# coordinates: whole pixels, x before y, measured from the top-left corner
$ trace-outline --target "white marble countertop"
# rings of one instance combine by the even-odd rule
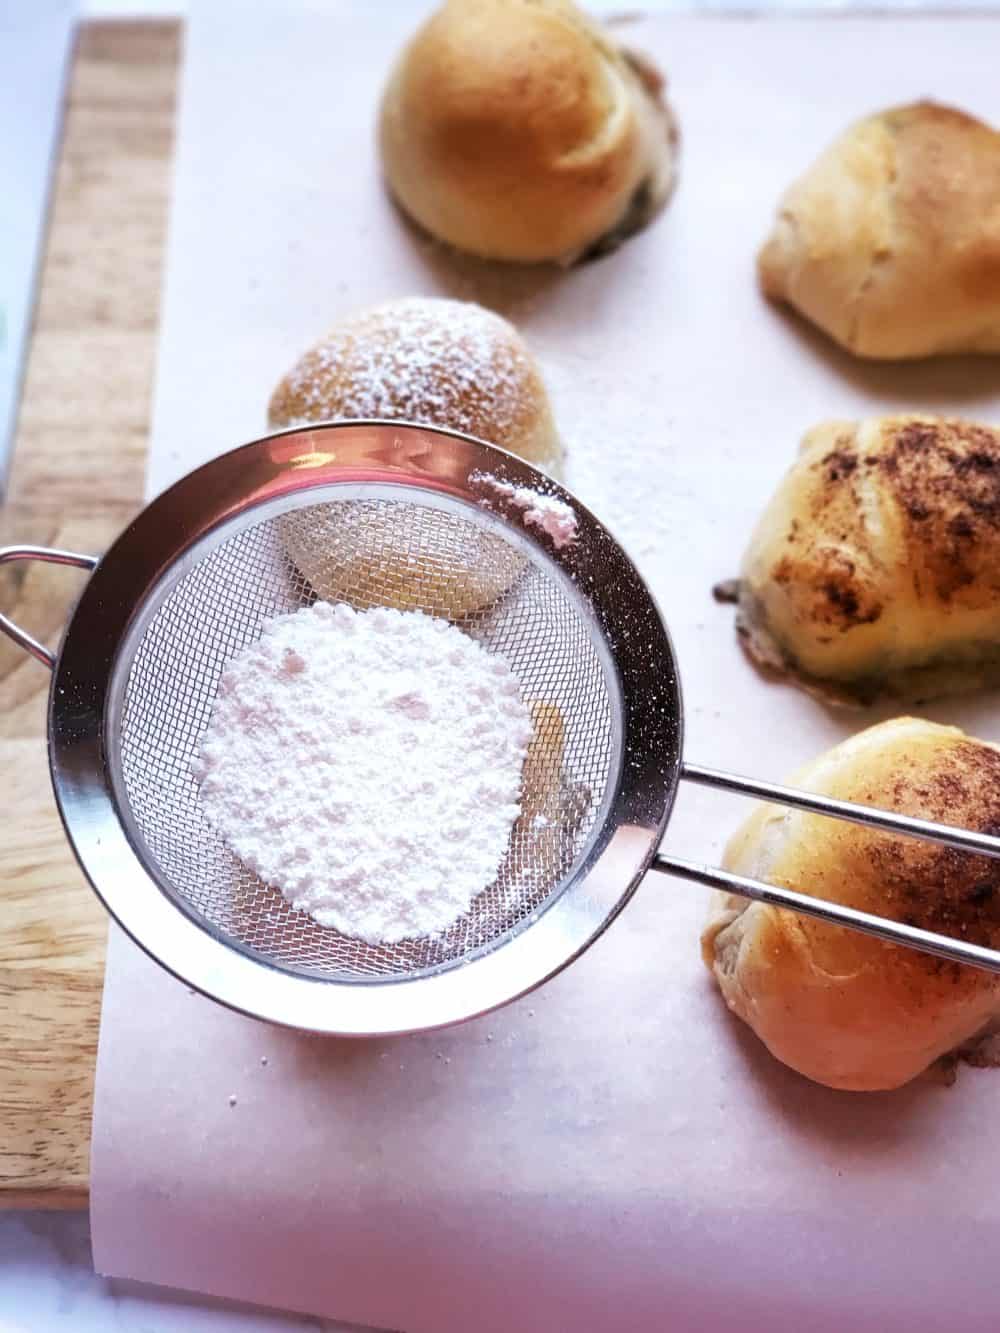
[[[12,1212],[0,1215],[0,1333],[46,1333],[50,1330],[72,1329],[76,1333],[214,1333],[291,1333],[303,1330],[328,1330],[343,1333],[347,1326],[321,1320],[284,1315],[101,1278],[94,1274],[91,1262],[88,1220],[85,1213]]]
[[[0,1333],[45,1333],[54,1329],[72,1328],[73,1333],[222,1333],[237,1329],[251,1333],[289,1333],[293,1330],[346,1330],[346,1325],[259,1310],[100,1278],[94,1274],[91,1259],[88,1220],[86,1213],[0,1212]],[[997,7],[968,0],[811,0],[771,0],[770,7],[778,10],[847,11],[985,11]],[[80,0],[81,14],[86,17],[120,17],[180,15],[189,9],[185,0]],[[751,10],[764,8],[760,0],[648,0],[634,7],[617,0],[589,0],[588,9],[614,11],[635,8],[650,10]],[[416,14],[429,7],[420,0],[392,0],[412,5]]]

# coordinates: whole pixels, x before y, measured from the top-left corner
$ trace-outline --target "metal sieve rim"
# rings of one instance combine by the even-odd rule
[[[149,591],[142,607],[137,609],[119,646],[109,681],[104,728],[104,747],[109,780],[116,799],[119,816],[134,850],[160,884],[161,891],[206,931],[218,935],[227,946],[280,971],[303,972],[267,956],[213,926],[165,878],[157,875],[155,854],[130,808],[129,791],[120,753],[113,744],[122,724],[126,693],[137,653],[150,627],[175,590],[200,563],[241,534],[301,507],[304,495],[310,506],[331,501],[361,501],[372,498],[389,499],[395,491],[401,500],[414,492],[412,484],[378,482],[374,488],[370,483],[350,480],[333,485],[320,485],[270,498],[224,521],[192,543]],[[582,863],[600,841],[621,764],[621,702],[613,661],[603,637],[596,643],[613,707],[613,782],[609,782],[596,814],[593,827],[577,860]],[[417,980],[457,966],[466,966],[533,923],[552,906],[570,874],[553,884],[549,898],[497,940],[477,946],[462,958],[437,963],[408,973],[406,980]],[[524,532],[497,515],[477,507],[477,523],[502,535],[505,542],[524,549],[530,544]],[[469,503],[446,492],[421,492],[421,508],[445,512],[468,511]],[[585,609],[579,591],[565,573],[555,566],[545,574],[581,612]],[[359,987],[399,978],[358,975],[344,982]]]
[[[357,1036],[407,1032],[443,1026],[486,1012],[538,986],[584,951],[624,907],[656,852],[672,808],[680,767],[682,708],[674,655],[664,623],[643,581],[617,542],[577,499],[525,462],[483,442],[453,432],[396,422],[343,422],[279,432],[223,454],[175,483],[134,520],[100,561],[69,622],[52,680],[49,715],[50,768],[58,807],[75,855],[110,914],[151,957],[187,984],[240,1012],[300,1029]],[[401,485],[479,505],[485,497],[476,475],[488,472],[517,486],[543,487],[573,505],[578,517],[578,540],[558,551],[511,508],[502,517],[564,579],[570,579],[603,647],[609,646],[620,693],[621,763],[604,822],[588,854],[564,889],[527,927],[468,964],[438,973],[357,983],[290,973],[235,948],[166,893],[129,836],[129,818],[113,778],[116,764],[106,745],[107,726],[115,709],[122,650],[150,598],[196,559],[198,549],[219,528],[251,521],[296,496],[354,484]]]

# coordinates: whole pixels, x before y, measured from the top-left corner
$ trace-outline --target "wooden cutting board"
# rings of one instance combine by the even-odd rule
[[[149,409],[157,336],[161,263],[168,201],[180,25],[174,22],[93,22],[79,28],[38,305],[8,494],[0,508],[0,544],[29,542],[100,553],[139,507],[143,492]],[[0,785],[5,805],[0,831],[0,1206],[82,1207],[88,1195],[91,1110],[107,920],[68,850],[52,797],[46,762],[45,719],[48,672],[0,637]],[[0,573],[0,608],[52,645],[56,643],[81,577],[66,570],[20,565]]]

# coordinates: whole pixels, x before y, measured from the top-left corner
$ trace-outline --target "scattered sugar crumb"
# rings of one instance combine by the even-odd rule
[[[488,486],[492,491],[523,511],[525,522],[541,528],[550,538],[557,550],[574,543],[578,532],[578,520],[572,506],[554,496],[526,487],[517,487],[488,473],[476,472],[469,478],[473,482]]]

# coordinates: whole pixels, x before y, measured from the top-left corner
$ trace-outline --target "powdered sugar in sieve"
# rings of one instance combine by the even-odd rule
[[[319,923],[375,945],[422,937],[444,931],[468,910],[474,897],[494,880],[518,816],[522,768],[532,732],[532,719],[508,663],[441,618],[384,608],[359,612],[346,605],[317,604],[270,620],[261,639],[233,657],[222,676],[213,714],[194,766],[204,812],[245,865]]]

